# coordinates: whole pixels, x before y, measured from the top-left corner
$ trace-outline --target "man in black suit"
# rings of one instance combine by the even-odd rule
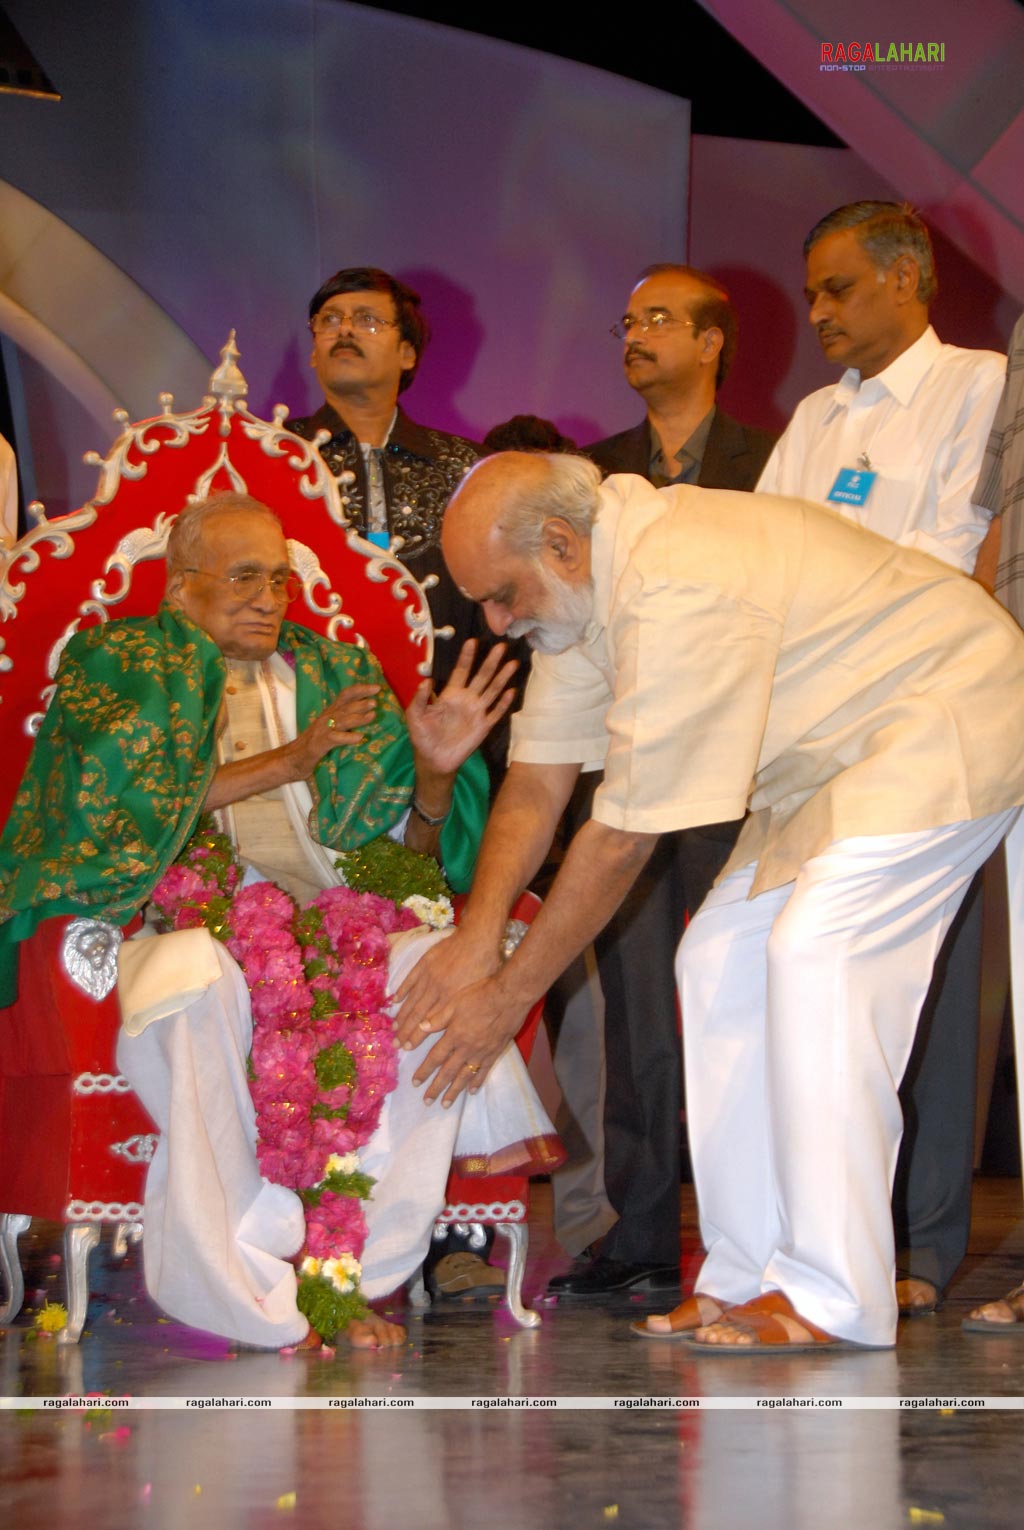
[[[736,313],[725,289],[708,275],[685,265],[659,264],[647,268],[631,293],[627,312],[612,332],[624,341],[623,363],[627,382],[644,400],[647,415],[639,425],[587,447],[587,454],[607,473],[630,472],[645,477],[657,487],[678,483],[753,491],[776,438],[765,431],[744,426],[716,407],[716,395],[735,357],[738,332]]]
[[[669,1290],[679,1282],[681,1056],[672,959],[682,933],[682,911],[693,916],[728,857],[740,826],[737,822],[663,835],[651,860],[596,945],[605,1008],[606,1088],[604,1115],[606,1193],[619,1218],[597,1248],[584,1251],[567,1274],[552,1278],[548,1290],[563,1299],[598,1300],[632,1290]],[[587,447],[587,453],[605,473],[636,473],[659,487],[679,483],[753,491],[774,443],[774,435],[742,425],[717,407],[716,395],[736,352],[738,324],[728,293],[713,277],[686,265],[658,264],[642,272],[614,334],[623,340],[625,378],[645,402],[647,415],[640,425]],[[572,807],[578,819],[587,817],[597,776],[584,776]]]

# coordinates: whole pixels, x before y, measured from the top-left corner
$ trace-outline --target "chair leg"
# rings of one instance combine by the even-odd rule
[[[141,1241],[144,1230],[142,1222],[134,1221],[132,1222],[120,1222],[116,1224],[111,1242],[110,1252],[112,1257],[119,1260],[126,1256],[129,1244],[136,1244]]]
[[[28,1230],[31,1219],[25,1214],[2,1214],[0,1218],[0,1279],[7,1294],[5,1302],[0,1308],[0,1326],[14,1321],[21,1309],[24,1298],[23,1276],[17,1244],[19,1236]]]
[[[65,1229],[65,1264],[68,1323],[58,1338],[61,1343],[75,1344],[79,1342],[86,1318],[88,1301],[88,1256],[99,1241],[100,1229],[97,1223],[76,1223],[67,1225]]]
[[[509,1245],[509,1261],[506,1286],[506,1301],[510,1314],[519,1325],[526,1328],[534,1328],[540,1325],[542,1320],[538,1313],[522,1306],[522,1283],[525,1272],[528,1240],[528,1226],[524,1223],[509,1223],[499,1222],[495,1224],[496,1232],[506,1239]]]

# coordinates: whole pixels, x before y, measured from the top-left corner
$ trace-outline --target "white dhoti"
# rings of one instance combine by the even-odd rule
[[[309,1325],[296,1306],[296,1273],[286,1259],[301,1248],[305,1235],[304,1208],[295,1192],[265,1181],[257,1164],[255,1111],[249,1090],[246,1065],[252,1033],[248,991],[243,975],[224,947],[206,936],[221,974],[181,1008],[170,1010],[133,1037],[121,1029],[116,1059],[161,1133],[146,1180],[144,1258],[147,1289],[164,1310],[187,1324],[253,1344],[279,1347],[300,1341]],[[139,943],[151,948],[178,939],[172,934]],[[130,996],[121,1013],[130,1018]],[[198,932],[184,932],[190,943]],[[146,998],[157,1003],[151,988]]]
[[[898,1090],[937,953],[973,874],[1000,842],[1018,812],[1012,812],[922,833],[846,840],[806,863],[796,881],[749,899],[754,867],[733,874],[709,895],[684,936],[676,962],[683,1017],[688,1122],[705,1257],[695,1288],[728,1303],[741,1303],[769,1290],[782,1290],[799,1314],[834,1335],[868,1345],[890,1346],[896,1333],[891,1188],[902,1130]]]
[[[163,961],[167,991],[163,1003],[144,980],[142,967],[118,987],[126,1026],[132,1029],[133,993],[143,993],[146,1012],[160,1015],[135,1036],[122,1029],[116,1059],[162,1133],[146,1184],[144,1257],[147,1289],[165,1311],[190,1325],[253,1344],[276,1348],[300,1341],[309,1326],[295,1305],[296,1274],[288,1260],[304,1243],[306,1221],[298,1195],[261,1177],[256,1156],[256,1121],[245,1068],[252,1038],[248,991],[241,971],[222,945],[208,938],[218,973],[197,993],[193,975]],[[371,1301],[394,1290],[413,1274],[426,1255],[453,1156],[493,1156],[506,1146],[554,1134],[515,1047],[508,1048],[476,1095],[462,1094],[452,1108],[425,1104],[411,1077],[437,1038],[430,1036],[416,1052],[400,1054],[398,1084],[385,1101],[377,1130],[359,1153],[360,1168],[377,1182],[364,1208],[368,1227],[361,1288]],[[392,990],[440,934],[421,928],[396,939],[388,977]],[[189,931],[131,944],[149,946],[202,938],[203,932]],[[176,983],[183,1002],[174,1008]]]

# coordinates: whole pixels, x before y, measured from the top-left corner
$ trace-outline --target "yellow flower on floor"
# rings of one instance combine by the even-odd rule
[[[46,1302],[42,1308],[34,1314],[34,1326],[42,1332],[57,1333],[61,1331],[67,1326],[68,1316],[67,1309],[61,1304]]]

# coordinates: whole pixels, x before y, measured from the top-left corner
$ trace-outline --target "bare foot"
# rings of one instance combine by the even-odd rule
[[[316,1350],[322,1347],[324,1342],[320,1334],[314,1329],[310,1327],[305,1337],[295,1346],[296,1351]]]
[[[939,1291],[932,1282],[914,1277],[906,1277],[896,1280],[895,1290],[898,1307],[901,1313],[933,1312],[939,1300]]]
[[[722,1317],[725,1307],[713,1297],[700,1293],[694,1293],[669,1313],[648,1316],[643,1326],[651,1334],[665,1334],[692,1331],[703,1325],[710,1325]],[[635,1325],[638,1331],[642,1325]]]
[[[969,1315],[972,1320],[976,1319],[988,1323],[1003,1325],[1024,1323],[1024,1283],[1008,1293],[1006,1297],[983,1305],[973,1310]]]
[[[741,1319],[734,1321],[725,1318],[695,1331],[695,1338],[701,1343],[724,1346],[749,1346],[762,1341],[756,1330]],[[800,1321],[787,1315],[781,1314],[774,1319],[786,1330],[787,1342],[811,1342],[812,1334]]]
[[[387,1320],[371,1310],[364,1319],[358,1319],[351,1321],[339,1336],[348,1342],[353,1348],[372,1349],[399,1346],[406,1341],[406,1330],[400,1325]]]

